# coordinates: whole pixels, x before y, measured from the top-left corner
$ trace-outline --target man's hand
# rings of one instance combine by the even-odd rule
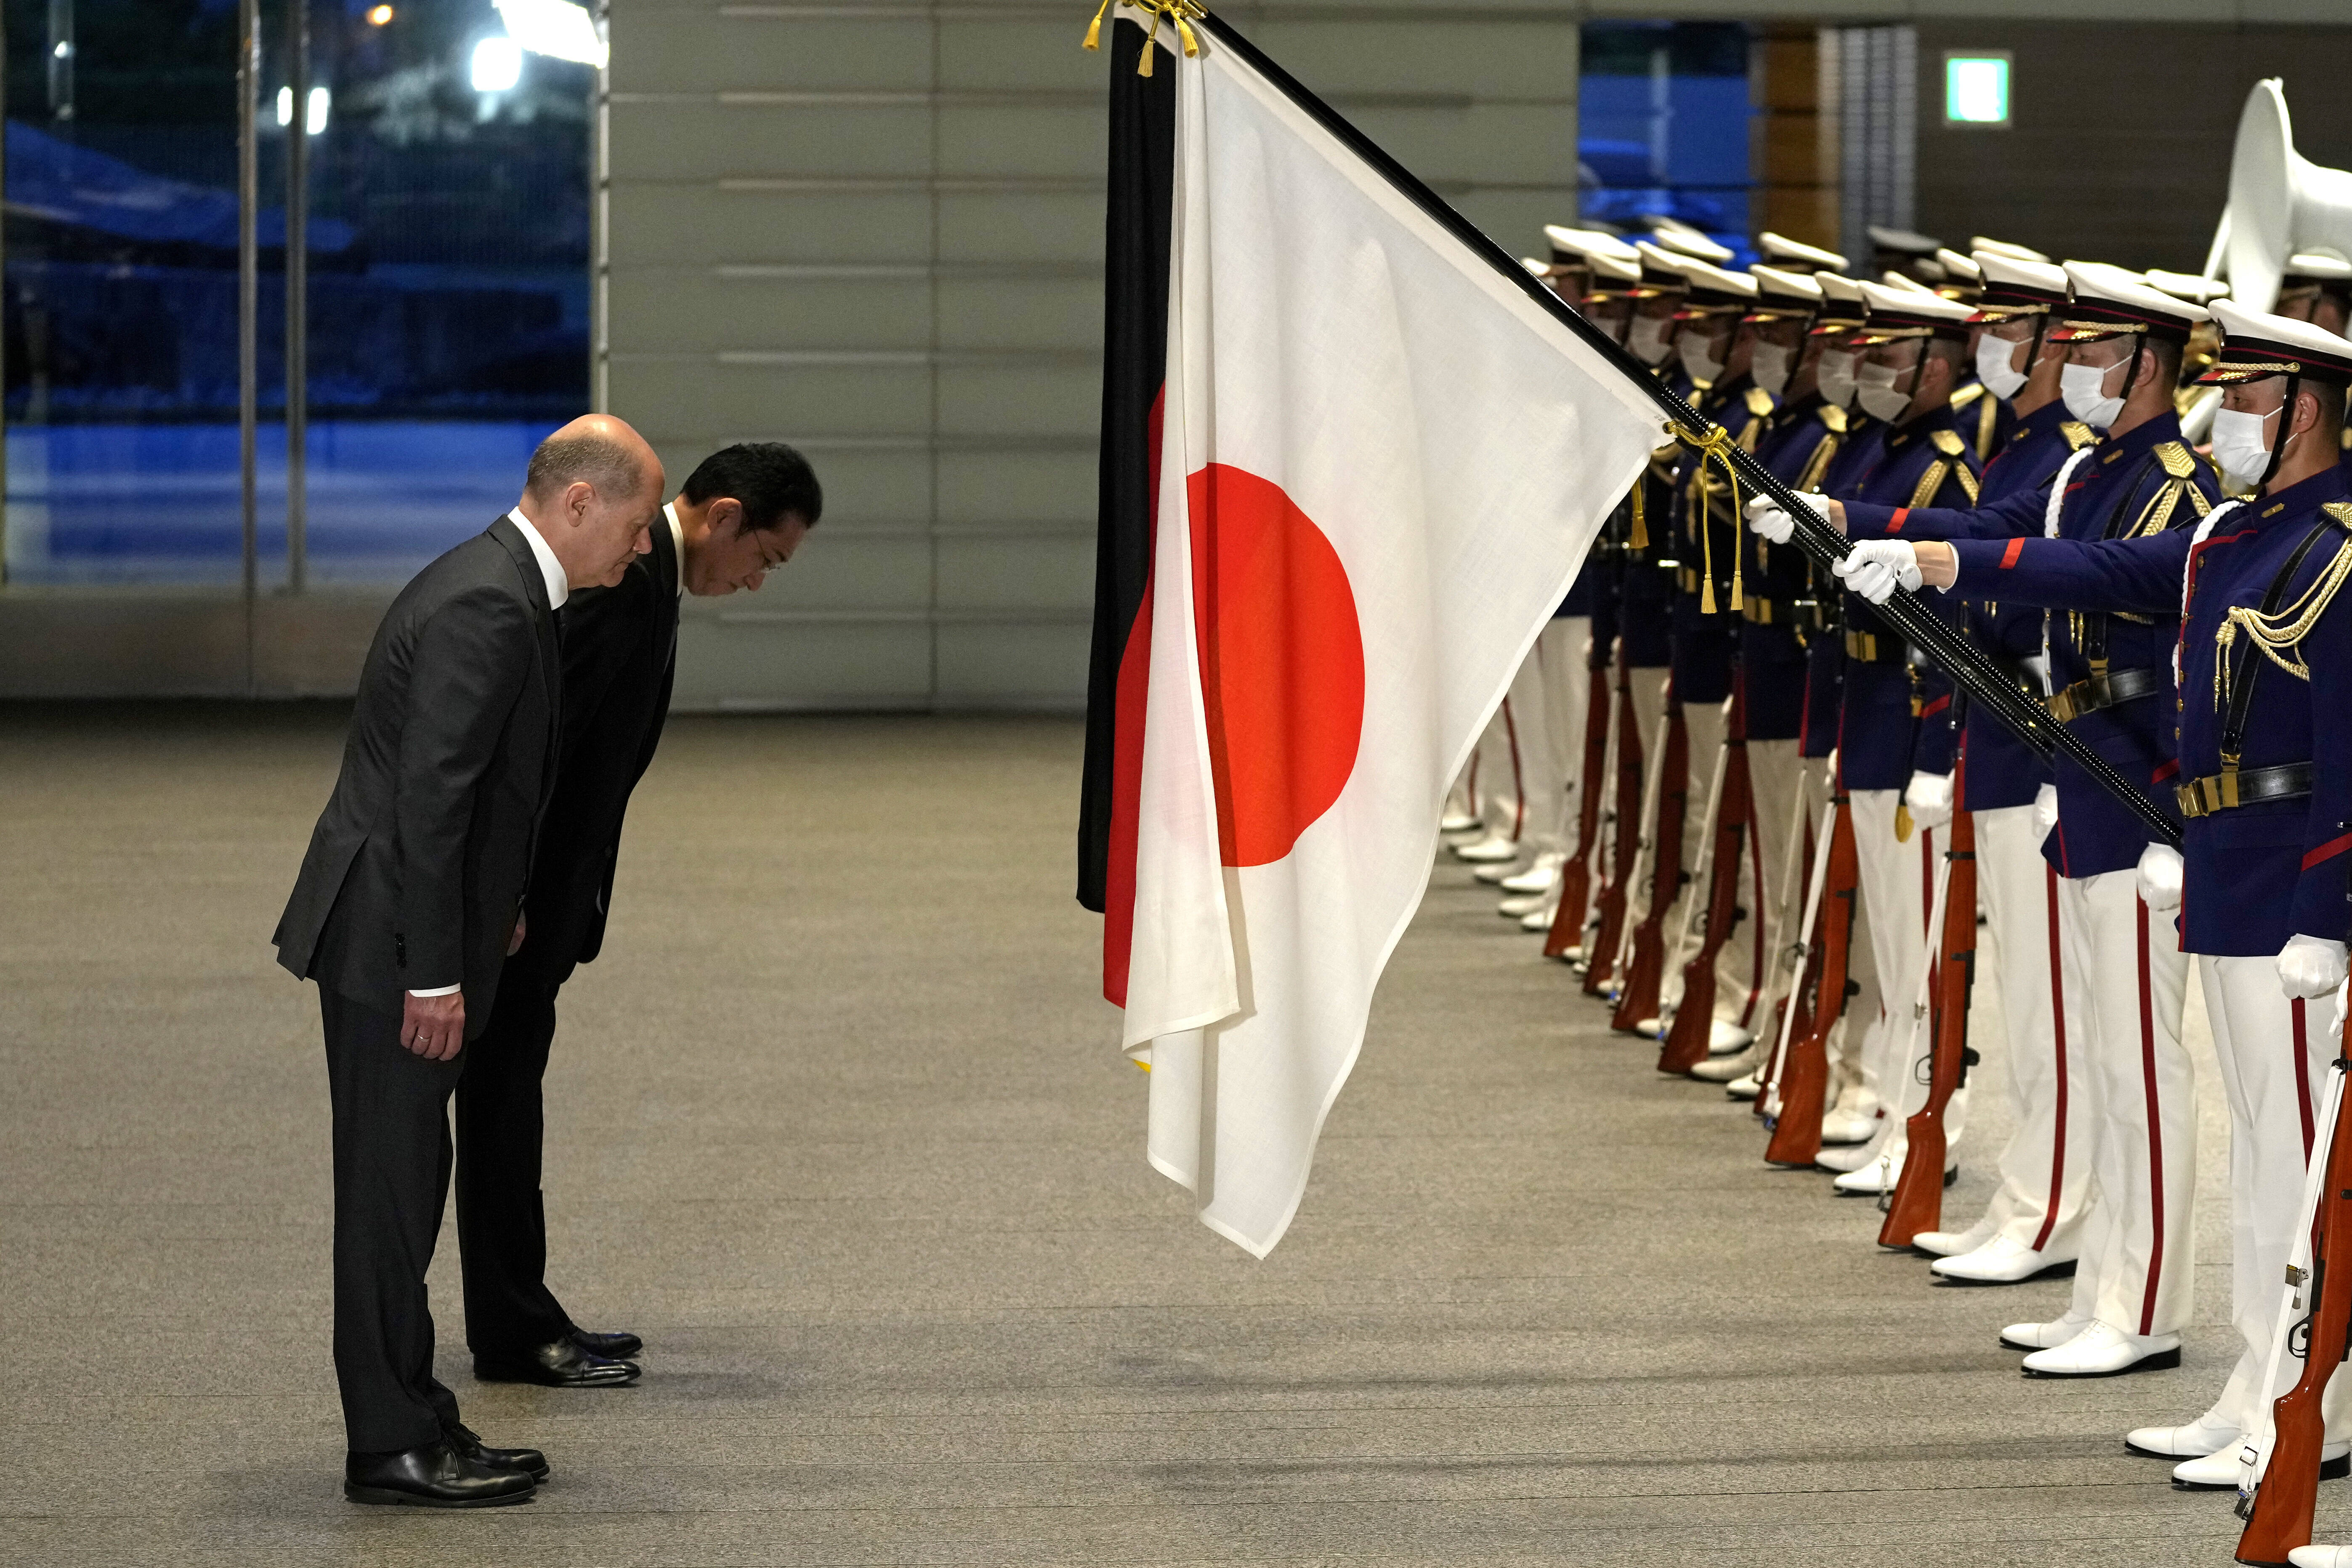
[[[519,910],[515,926],[505,954],[510,957],[520,951],[526,939],[527,917],[523,912]]]
[[[1846,556],[1832,565],[1833,574],[1843,581],[1847,588],[1872,605],[1882,605],[1892,597],[1897,587],[1916,592],[1923,584],[1913,546],[1907,542],[1888,540],[1860,542],[1852,547]]]
[[[2283,993],[2291,999],[2315,999],[2329,995],[2346,983],[2347,968],[2346,942],[2299,934],[2293,936],[2277,956],[2276,964]]]
[[[465,1034],[465,1004],[461,991],[422,998],[412,994],[405,995],[400,1039],[404,1047],[427,1060],[443,1061],[455,1058],[463,1047]]]
[[[2179,852],[2168,844],[2151,843],[2145,848],[2137,867],[2137,885],[2139,898],[2152,912],[2168,912],[2178,909],[2183,900],[2184,862]]]
[[[1954,809],[1954,788],[1951,775],[1915,772],[1907,783],[1903,800],[1915,826],[1928,829],[1939,828],[1950,823]]]
[[[1759,495],[1749,501],[1746,510],[1750,529],[1773,544],[1787,544],[1794,532],[1794,519],[1768,496]],[[1817,492],[1800,492],[1797,499],[1842,531],[1843,525],[1843,509],[1838,503]]]

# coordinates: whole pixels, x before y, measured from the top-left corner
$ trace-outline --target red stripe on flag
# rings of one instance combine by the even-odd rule
[[[1140,782],[1148,693],[1153,582],[1147,573],[1140,603],[1121,657],[1117,681],[1108,853],[1105,871],[1104,969],[1103,994],[1114,1005],[1126,1006],[1133,930]],[[1164,386],[1155,396],[1148,416],[1149,482],[1151,500],[1150,541],[1155,542],[1164,406]]]

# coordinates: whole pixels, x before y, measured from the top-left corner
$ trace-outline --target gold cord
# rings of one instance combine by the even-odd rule
[[[2235,682],[2231,665],[2232,647],[2242,630],[2248,644],[2289,675],[2308,682],[2312,676],[2296,651],[2348,577],[2352,579],[2352,540],[2340,545],[2334,558],[2295,601],[2275,614],[2266,616],[2256,606],[2230,606],[2216,634],[2215,712],[2225,711]]]
[[[1676,424],[1673,427],[1674,436],[1696,453],[1697,466],[1693,481],[1699,493],[1699,528],[1704,563],[1701,613],[1711,615],[1717,613],[1712,569],[1712,536],[1709,525],[1711,491],[1706,482],[1706,467],[1710,458],[1719,465],[1729,486],[1732,521],[1736,534],[1740,512],[1740,491],[1738,473],[1727,453],[1738,444],[1727,427],[1713,424],[1703,434]],[[1745,608],[1740,554],[1735,544],[1730,610],[1736,613]]]

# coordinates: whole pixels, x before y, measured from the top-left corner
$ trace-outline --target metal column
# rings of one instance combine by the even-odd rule
[[[310,83],[310,23],[309,0],[289,0],[290,110],[287,129],[287,192],[285,208],[287,516],[289,592],[303,592],[307,575],[306,500],[307,418],[307,224],[309,184],[308,126]]]
[[[257,216],[259,189],[258,100],[261,70],[259,0],[239,0],[239,40],[237,62],[238,236],[239,471],[246,680],[248,696],[256,688],[255,620],[257,588],[257,466],[258,347],[258,246]]]

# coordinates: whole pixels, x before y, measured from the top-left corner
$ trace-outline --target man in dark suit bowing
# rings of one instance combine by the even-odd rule
[[[594,960],[601,948],[625,814],[631,793],[654,756],[669,703],[681,597],[759,589],[767,574],[789,560],[822,511],[822,491],[806,460],[788,445],[733,445],[703,460],[652,528],[652,548],[614,587],[581,593],[565,611],[564,702],[559,776],[543,820],[529,892],[529,934],[508,963],[487,1032],[470,1047],[457,1096],[457,1201],[469,1344],[478,1378],[579,1388],[631,1383],[643,1343],[635,1333],[581,1330],[546,1285],[547,1246],[541,1183],[543,1129],[541,1083],[556,1026],[556,995],[577,964]]]
[[[618,583],[660,522],[661,464],[640,437],[619,420],[592,416],[562,427],[534,452],[520,505],[425,568],[391,604],[366,658],[337,785],[320,820],[274,941],[283,967],[320,984],[333,1123],[334,1357],[347,1429],[346,1495],[355,1501],[467,1508],[526,1500],[548,1465],[535,1449],[490,1449],[459,1422],[456,1398],[432,1375],[433,1333],[425,1281],[450,1179],[447,1102],[494,1008],[505,961],[527,934],[524,902],[540,818],[556,775],[563,666],[555,616],[572,588]]]

